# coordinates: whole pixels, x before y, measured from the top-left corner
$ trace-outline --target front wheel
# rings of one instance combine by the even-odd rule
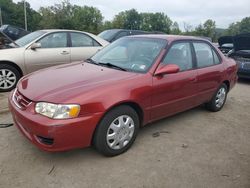
[[[226,85],[223,83],[216,92],[212,99],[206,104],[207,109],[214,112],[220,111],[223,107],[225,103],[226,102],[228,89]]]
[[[17,83],[21,76],[18,70],[12,66],[7,64],[0,64],[0,92],[6,92],[10,91],[15,88]]]
[[[107,156],[113,156],[118,155],[124,152],[130,148],[134,141],[136,137],[139,127],[139,119],[137,114],[135,110],[128,106],[120,106],[113,109],[106,114],[99,124],[96,130],[94,137],[94,145],[98,151]]]

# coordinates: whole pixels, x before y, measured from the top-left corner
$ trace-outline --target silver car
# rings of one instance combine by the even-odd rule
[[[12,43],[5,46],[5,48],[0,50],[0,92],[10,91],[15,87],[19,79],[24,75],[40,69],[46,68],[51,66],[70,63],[75,61],[84,60],[90,57],[95,54],[98,50],[109,44],[108,42],[92,34],[85,32],[70,30],[40,30],[31,33],[19,39]]]

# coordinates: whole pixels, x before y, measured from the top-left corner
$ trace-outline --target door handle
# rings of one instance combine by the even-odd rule
[[[64,55],[68,55],[70,53],[67,51],[62,51],[61,54]]]
[[[190,80],[188,81],[192,82],[196,82],[197,81],[196,77],[193,77],[188,79]]]

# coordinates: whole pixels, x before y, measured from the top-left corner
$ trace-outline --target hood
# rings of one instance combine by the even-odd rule
[[[234,49],[235,51],[244,50],[250,50],[250,33],[245,33],[247,34],[242,34],[234,36],[234,40],[233,41],[234,45]]]
[[[220,37],[218,40],[219,47],[220,46],[222,46],[224,44],[228,44],[229,42],[229,44],[233,43],[233,37],[231,36],[222,36],[224,37]]]
[[[95,89],[101,87],[104,89],[111,85],[111,86],[121,80],[125,80],[137,75],[137,73],[126,72],[114,69],[104,67],[87,63],[79,62],[69,65],[63,65],[41,70],[28,75],[22,78],[19,82],[17,87],[19,92],[21,92],[24,96],[33,101],[43,101],[55,103],[64,103],[73,99],[74,98],[89,92],[94,92]]]

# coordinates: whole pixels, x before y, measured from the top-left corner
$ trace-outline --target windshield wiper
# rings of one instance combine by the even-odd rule
[[[98,64],[104,66],[113,68],[118,69],[124,71],[128,71],[126,69],[116,65],[109,63],[103,63],[99,62]]]
[[[89,58],[85,60],[87,63],[96,64],[94,65],[99,65],[99,63],[98,63],[92,59],[90,58]]]

